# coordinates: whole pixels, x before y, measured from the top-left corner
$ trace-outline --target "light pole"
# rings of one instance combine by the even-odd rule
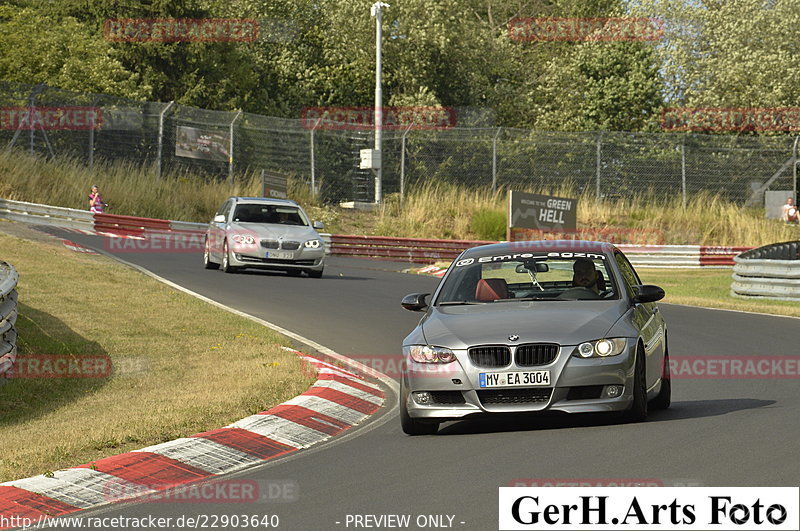
[[[382,135],[382,53],[382,8],[391,6],[385,2],[377,1],[371,7],[371,16],[376,17],[376,74],[375,97],[374,122],[375,129],[374,138],[374,148],[377,159],[377,168],[375,168],[375,203],[380,203],[382,200],[382,159],[381,155]]]

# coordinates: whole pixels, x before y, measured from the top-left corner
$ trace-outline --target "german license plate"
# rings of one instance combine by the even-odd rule
[[[295,253],[284,251],[266,251],[266,258],[285,259],[292,259]]]
[[[546,370],[539,371],[525,371],[511,372],[479,373],[479,384],[481,388],[509,387],[526,386],[550,386],[550,371]]]

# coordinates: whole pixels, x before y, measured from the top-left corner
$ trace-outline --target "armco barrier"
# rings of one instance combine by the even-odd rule
[[[4,375],[14,364],[17,352],[15,323],[17,318],[17,293],[16,288],[18,280],[18,274],[12,265],[5,262],[0,262],[0,376]]]
[[[87,211],[18,201],[0,199],[0,217],[23,222],[73,228],[124,235],[140,235],[147,232],[190,232],[205,231],[207,224],[168,220],[162,220],[110,214],[93,214]],[[377,236],[321,234],[327,253],[337,255],[389,259],[414,262],[428,262],[438,260],[453,260],[462,250],[479,245],[497,243],[493,241],[446,240],[384,237]],[[628,255],[632,263],[638,267],[671,268],[729,267],[733,265],[733,256],[750,247],[723,247],[688,245],[641,245],[619,244],[620,248]]]
[[[498,243],[489,241],[443,240],[383,237],[378,236],[344,235],[333,234],[330,238],[330,253],[336,255],[393,259],[414,262],[434,260],[453,260],[465,249],[479,245]]]
[[[800,241],[793,241],[773,244],[750,250],[734,258],[733,281],[731,285],[731,296],[743,298],[765,298],[783,300],[800,301]]]
[[[446,240],[402,238],[350,235],[331,235],[330,253],[336,255],[382,258],[418,262],[434,260],[453,260],[465,249],[479,245],[498,243],[493,241]],[[633,265],[639,267],[672,268],[729,267],[733,265],[733,256],[750,247],[727,247],[684,245],[639,245],[621,244],[617,246],[626,253]]]

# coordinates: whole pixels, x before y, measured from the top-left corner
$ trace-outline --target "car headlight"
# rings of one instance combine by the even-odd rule
[[[319,239],[313,239],[305,242],[304,245],[307,248],[315,249],[321,247],[322,243]]]
[[[449,348],[425,345],[413,345],[404,347],[406,354],[410,356],[413,361],[420,363],[450,363],[456,360],[455,354]]]
[[[237,234],[232,236],[232,240],[237,243],[250,245],[255,244],[255,238],[251,235],[245,235]]]
[[[606,357],[618,355],[625,351],[627,344],[627,338],[605,338],[599,340],[581,343],[576,349],[574,356],[585,358],[598,357]]]

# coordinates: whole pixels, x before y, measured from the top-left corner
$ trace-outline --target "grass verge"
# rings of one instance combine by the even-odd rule
[[[743,311],[787,316],[800,317],[800,307],[796,302],[790,301],[761,300],[736,298],[730,295],[732,269],[673,270],[636,268],[643,282],[657,285],[663,288],[667,294],[663,302],[677,304]]]
[[[302,371],[299,357],[280,348],[288,340],[262,326],[183,294],[105,257],[74,253],[59,244],[32,242],[0,233],[1,258],[13,264],[20,274],[19,293],[18,343],[20,355],[52,354],[70,357],[107,354],[115,368],[139,369],[101,379],[89,378],[8,379],[0,388],[0,481],[12,480],[80,464],[222,426],[278,404],[306,390],[314,379],[308,371]]]

